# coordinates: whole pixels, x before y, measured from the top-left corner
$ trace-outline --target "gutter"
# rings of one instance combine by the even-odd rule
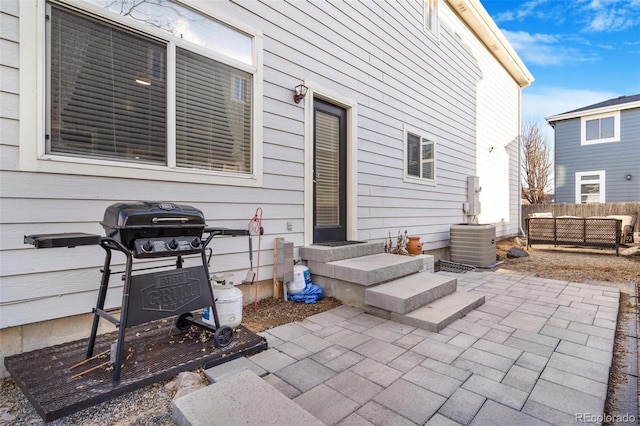
[[[447,2],[494,56],[517,83],[520,88],[524,88],[532,84],[535,79],[529,71],[523,62],[482,5],[479,0],[446,0]]]

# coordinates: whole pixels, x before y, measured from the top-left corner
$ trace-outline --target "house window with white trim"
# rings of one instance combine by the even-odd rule
[[[438,0],[423,0],[423,8],[424,30],[436,37],[438,37],[439,33],[438,2]]]
[[[249,177],[253,176],[256,138],[253,125],[256,114],[253,90],[256,79],[260,78],[255,61],[253,37],[198,12],[167,0],[134,4],[123,0],[116,0],[105,6],[121,16],[93,5],[72,9],[53,2],[47,4],[46,44],[47,60],[47,110],[45,154],[52,158],[105,163],[113,162],[153,166],[160,170],[194,171]],[[95,0],[90,3],[105,4]]]
[[[405,148],[405,181],[409,181],[419,183],[424,183],[435,184],[436,174],[436,144],[431,136],[405,126],[404,132]]]
[[[578,172],[575,175],[576,183],[575,187],[576,199],[576,203],[605,203],[606,199],[605,194],[605,170],[598,171]]]
[[[585,116],[581,117],[581,144],[585,145],[610,142],[616,142],[620,140],[620,112],[616,110],[616,112],[604,114]]]

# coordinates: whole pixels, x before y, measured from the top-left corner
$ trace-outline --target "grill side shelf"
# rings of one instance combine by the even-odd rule
[[[78,246],[99,245],[101,240],[101,236],[96,234],[78,233],[61,233],[57,234],[51,234],[29,235],[24,235],[24,243],[32,245],[36,248],[51,248],[66,247],[70,248]]]

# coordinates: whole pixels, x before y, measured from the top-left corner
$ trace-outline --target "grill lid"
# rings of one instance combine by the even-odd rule
[[[189,228],[193,227],[203,229],[206,225],[205,219],[202,211],[191,206],[171,203],[169,202],[161,202],[139,201],[141,202],[121,203],[117,203],[110,206],[105,211],[103,220],[101,223],[109,235],[115,230],[147,228],[156,227]]]

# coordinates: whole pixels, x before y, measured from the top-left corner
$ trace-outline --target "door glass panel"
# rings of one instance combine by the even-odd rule
[[[319,111],[316,114],[316,167],[315,171],[316,189],[316,226],[336,225],[340,223],[339,182],[339,117]]]

